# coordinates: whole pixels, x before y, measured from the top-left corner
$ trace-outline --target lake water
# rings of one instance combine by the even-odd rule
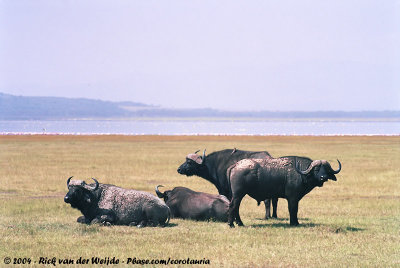
[[[197,121],[179,120],[68,120],[62,121],[0,121],[0,134],[72,134],[76,135],[93,134],[98,134],[151,135],[400,135],[400,121],[331,121],[327,120],[309,121],[262,121],[204,120]]]

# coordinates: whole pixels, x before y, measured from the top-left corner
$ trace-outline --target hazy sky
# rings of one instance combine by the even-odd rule
[[[177,108],[202,107],[237,110],[400,110],[400,0],[338,0],[210,1],[92,0],[0,0],[0,92],[18,95],[81,97],[117,101],[132,101]]]

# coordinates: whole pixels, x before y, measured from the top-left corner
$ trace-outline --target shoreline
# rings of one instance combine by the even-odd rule
[[[157,134],[117,133],[55,133],[25,132],[0,132],[0,136],[59,136],[78,136],[82,137],[86,136],[90,137],[91,136],[133,136],[131,137],[140,136],[156,136],[177,137],[181,136],[186,137],[197,137],[201,136],[208,137],[206,136],[215,137],[231,137],[229,136],[238,137],[242,136],[245,137],[304,137],[364,137],[362,136],[371,137],[396,137],[400,136],[400,132],[399,134],[339,134],[341,133],[335,134],[244,134],[240,133],[234,134],[229,133],[225,134],[201,133],[184,134],[180,133],[172,134]]]
[[[41,121],[107,121],[128,121],[136,122],[134,121],[151,122],[190,122],[194,121],[201,122],[400,122],[400,118],[396,117],[391,118],[389,117],[367,117],[363,118],[355,117],[331,117],[320,117],[322,118],[317,117],[281,118],[279,117],[275,118],[253,117],[183,117],[133,117],[131,118],[49,118],[27,119],[0,119],[0,121],[16,121],[21,122],[26,121],[30,122]]]

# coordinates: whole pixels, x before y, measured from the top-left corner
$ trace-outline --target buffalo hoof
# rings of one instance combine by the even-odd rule
[[[77,218],[77,221],[78,223],[87,224],[87,220],[86,220],[85,216],[81,216]]]
[[[146,222],[145,221],[141,221],[137,226],[137,228],[141,228],[146,227]]]
[[[230,223],[229,226],[231,228],[235,228],[234,224],[232,223]]]

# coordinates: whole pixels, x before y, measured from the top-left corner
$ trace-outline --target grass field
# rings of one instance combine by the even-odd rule
[[[37,266],[40,257],[75,260],[81,257],[88,259],[95,257],[117,257],[123,267],[128,258],[145,259],[208,259],[211,265],[194,265],[201,267],[400,267],[400,137],[347,137],[209,136],[40,136],[0,136],[0,264],[3,268],[5,258],[31,258],[31,266]],[[342,171],[337,175],[338,181],[325,183],[324,187],[315,189],[301,200],[299,207],[300,227],[289,227],[287,201],[280,198],[278,209],[278,220],[263,220],[264,208],[247,196],[241,204],[241,217],[246,227],[230,229],[226,223],[200,222],[172,219],[168,228],[142,228],[122,226],[105,227],[80,225],[75,220],[81,213],[63,202],[63,198],[67,191],[66,181],[69,176],[90,181],[91,176],[102,182],[154,193],[154,185],[164,184],[166,189],[182,185],[198,191],[216,193],[215,187],[201,178],[181,176],[175,171],[189,153],[206,148],[208,152],[234,147],[245,150],[268,150],[272,156],[295,155],[307,156],[314,159],[326,159],[332,163],[333,169],[337,168],[337,157],[342,163]]]

